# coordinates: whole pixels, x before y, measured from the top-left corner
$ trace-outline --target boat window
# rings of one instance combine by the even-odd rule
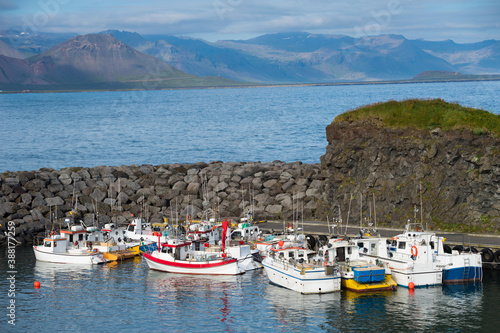
[[[51,247],[51,243],[52,242],[48,241],[44,243],[44,247]]]
[[[371,245],[371,250],[372,252],[376,250],[376,245],[377,244],[373,243]]]
[[[289,251],[289,258],[294,258],[294,252],[293,251]]]
[[[134,230],[134,225],[129,225],[128,230],[129,231],[133,232]]]
[[[348,254],[352,254],[352,248],[350,247],[347,248],[348,251],[347,252]]]
[[[357,246],[361,248],[364,247],[364,244],[365,243],[361,242],[356,243],[359,245]]]
[[[321,249],[318,253],[318,254],[321,258],[323,256],[323,252]]]
[[[402,242],[400,241],[398,245],[398,248],[401,249],[405,249],[406,247],[406,242]]]
[[[298,257],[301,258],[305,257],[304,256],[304,252],[302,251],[298,253]]]
[[[81,242],[83,239],[84,234],[83,236],[83,234],[79,234],[78,238]]]
[[[162,254],[163,253],[167,253],[168,252],[168,248],[164,247],[161,249]]]
[[[430,245],[430,246],[433,251],[434,247],[434,242],[432,241],[431,240]]]
[[[397,240],[392,240],[391,245],[392,246],[394,246],[394,248],[397,244]]]
[[[54,247],[57,247],[57,242],[54,242]]]

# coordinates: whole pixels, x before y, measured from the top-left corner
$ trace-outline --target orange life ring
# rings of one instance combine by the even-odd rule
[[[412,256],[416,257],[418,254],[418,250],[416,246],[415,245],[411,247],[411,252]]]

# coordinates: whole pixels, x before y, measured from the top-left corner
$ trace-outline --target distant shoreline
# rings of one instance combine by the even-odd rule
[[[153,89],[144,89],[140,87],[126,88],[109,88],[69,89],[36,89],[39,87],[26,87],[31,89],[14,90],[8,91],[0,89],[0,94],[12,94],[35,93],[57,93],[80,92],[94,92],[117,91],[143,91],[166,90],[182,90],[205,89],[217,89],[240,88],[262,88],[285,87],[303,87],[326,86],[368,85],[393,84],[437,83],[459,82],[492,81],[500,81],[500,75],[462,75],[461,77],[455,78],[450,77],[446,78],[411,79],[399,80],[375,81],[350,81],[336,82],[314,83],[254,83],[248,82],[232,85],[207,86],[164,87]]]

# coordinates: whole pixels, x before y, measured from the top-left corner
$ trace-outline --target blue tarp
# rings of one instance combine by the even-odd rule
[[[385,277],[385,270],[384,268],[374,267],[353,267],[352,269],[354,273],[354,279],[356,282],[363,283],[377,282],[384,281]]]

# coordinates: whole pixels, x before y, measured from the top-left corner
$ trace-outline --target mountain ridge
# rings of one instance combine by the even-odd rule
[[[312,34],[303,32],[268,34],[245,40],[233,40],[210,42],[195,38],[164,35],[141,35],[135,32],[108,30],[98,34],[78,35],[53,46],[59,35],[23,36],[23,55],[27,53],[24,47],[34,40],[38,45],[27,52],[34,52],[38,49],[43,51],[21,61],[15,61],[2,54],[2,50],[17,51],[6,42],[13,39],[1,35],[6,47],[0,48],[0,90],[10,85],[36,87],[40,85],[63,85],[84,86],[86,90],[93,85],[102,86],[104,90],[114,86],[120,89],[150,89],[176,87],[216,86],[250,84],[326,84],[410,80],[426,72],[453,72],[463,73],[462,79],[475,79],[471,73],[484,74],[500,73],[500,41],[490,40],[466,44],[458,44],[450,40],[439,42],[419,40],[410,40],[401,35],[390,34],[355,38],[344,35]],[[51,48],[44,46],[45,39]]]
[[[452,41],[435,42],[420,40],[410,40],[401,35],[391,34],[356,38],[345,35],[311,34],[306,32],[297,32],[268,34],[245,40],[230,40],[210,42],[192,38],[156,35],[150,36],[142,36],[143,42],[139,42],[138,34],[109,30],[104,33],[114,34],[126,43],[133,40],[136,45],[131,45],[146,53],[155,55],[171,63],[177,68],[196,75],[219,75],[234,79],[265,83],[317,83],[347,81],[392,80],[408,79],[424,71],[440,70],[461,72],[465,74],[500,74],[500,50],[486,48],[494,48],[500,41],[491,40],[465,44],[458,44]],[[469,59],[461,62],[455,58]]]

